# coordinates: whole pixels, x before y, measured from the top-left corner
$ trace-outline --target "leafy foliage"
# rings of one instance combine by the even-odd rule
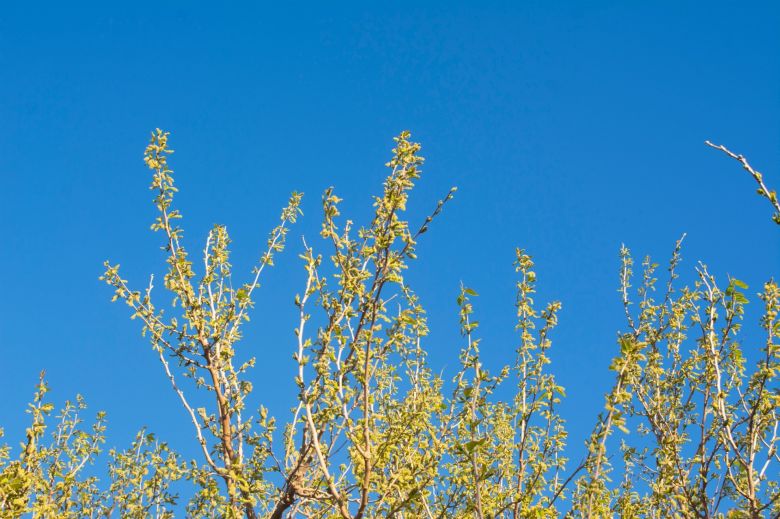
[[[152,300],[153,277],[144,291],[133,290],[120,275],[120,267],[106,261],[103,279],[137,319],[181,404],[200,450],[200,460],[185,460],[143,429],[127,450],[102,453],[106,417],[100,412],[90,427],[83,424],[84,401],[69,402],[54,416],[43,375],[28,411],[32,420],[18,456],[7,446],[0,447],[0,517],[171,517],[182,509],[191,517],[413,518],[670,517],[760,517],[780,514],[778,411],[780,404],[780,287],[770,279],[758,295],[764,311],[759,326],[765,338],[758,354],[742,332],[749,287],[733,277],[723,287],[702,263],[692,286],[677,286],[683,239],[674,248],[664,288],[658,294],[657,264],[647,257],[642,263],[641,281],[634,281],[634,259],[627,248],[620,249],[620,290],[626,321],[611,368],[615,379],[586,444],[585,457],[572,467],[566,453],[569,437],[557,408],[565,393],[550,371],[552,339],[561,303],[536,306],[534,262],[524,249],[516,250],[516,358],[494,374],[483,365],[474,290],[462,285],[457,301],[462,339],[457,372],[446,377],[433,372],[427,360],[428,323],[422,304],[403,276],[416,258],[416,244],[455,194],[453,187],[417,227],[405,220],[407,201],[422,172],[421,148],[406,131],[397,136],[381,196],[374,197],[373,217],[362,227],[342,218],[339,198],[331,187],[322,196],[322,252],[305,243],[301,256],[305,282],[294,302],[298,310],[295,351],[297,400],[290,418],[281,429],[263,406],[250,416],[252,386],[247,377],[256,360],[239,361],[243,327],[249,320],[263,273],[284,249],[289,228],[300,215],[301,194],[293,193],[247,282],[233,284],[228,229],[217,224],[208,234],[198,270],[184,245],[173,172],[168,166],[169,134],[156,129],[144,154],[158,215],[150,228],[162,234],[167,266],[163,284],[171,299],[166,311]],[[84,469],[105,454],[108,461],[107,484]],[[733,154],[760,184],[760,192],[776,206],[776,196],[742,157]],[[185,480],[194,487],[185,503],[174,488]],[[514,396],[502,401],[499,387],[509,386]]]

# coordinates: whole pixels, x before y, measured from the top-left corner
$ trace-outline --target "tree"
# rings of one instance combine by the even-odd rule
[[[294,299],[299,314],[295,349],[297,406],[282,429],[262,406],[250,417],[252,387],[245,375],[255,364],[254,357],[239,364],[237,353],[261,277],[284,247],[288,230],[300,215],[301,194],[294,192],[248,281],[233,285],[228,230],[218,224],[207,235],[198,274],[183,244],[173,173],[168,164],[168,133],[156,129],[145,152],[159,215],[151,227],[162,234],[168,263],[163,285],[172,300],[166,309],[152,301],[153,277],[144,291],[133,290],[121,276],[119,266],[106,262],[102,278],[131,309],[179,400],[201,452],[200,460],[185,460],[143,430],[126,452],[108,452],[108,482],[84,474],[83,468],[97,458],[106,439],[103,413],[87,428],[80,417],[85,407],[81,397],[63,408],[50,426],[53,405],[47,402],[43,373],[30,409],[31,423],[21,452],[14,456],[7,445],[0,450],[0,517],[171,517],[184,506],[189,517],[417,518],[648,517],[780,517],[778,410],[780,403],[780,288],[768,280],[759,296],[764,309],[760,325],[765,338],[758,363],[749,366],[740,339],[748,286],[734,278],[720,284],[701,263],[693,286],[677,287],[683,239],[674,248],[663,289],[657,297],[657,264],[647,257],[642,263],[641,280],[634,282],[634,261],[627,247],[621,248],[620,289],[626,321],[611,368],[615,380],[588,440],[586,457],[572,466],[566,455],[569,439],[557,406],[565,394],[550,371],[552,336],[562,304],[555,301],[540,308],[534,300],[536,277],[531,256],[521,248],[516,251],[517,346],[514,361],[493,375],[481,363],[475,291],[462,285],[457,301],[463,342],[457,372],[445,378],[434,373],[426,360],[427,325],[425,311],[403,275],[415,260],[416,243],[456,193],[453,187],[416,228],[404,219],[407,200],[421,172],[420,146],[405,131],[398,135],[381,196],[374,197],[374,217],[362,228],[342,218],[334,189],[324,192],[321,235],[330,246],[326,253],[304,246],[304,287]],[[776,195],[742,156],[707,142],[741,162],[780,216]],[[172,486],[187,479],[195,488],[187,504],[182,503]],[[495,396],[500,384],[512,384],[515,396],[505,401]]]

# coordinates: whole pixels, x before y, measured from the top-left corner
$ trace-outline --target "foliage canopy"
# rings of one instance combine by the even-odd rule
[[[227,228],[214,225],[197,260],[184,247],[173,172],[169,167],[169,134],[156,129],[144,154],[158,215],[150,228],[161,234],[168,265],[162,284],[172,301],[163,308],[153,301],[153,277],[144,291],[131,288],[116,265],[106,262],[103,279],[140,323],[182,407],[200,451],[200,459],[186,460],[143,429],[126,451],[109,450],[106,481],[83,470],[98,458],[105,440],[105,417],[101,412],[89,426],[83,420],[85,405],[80,396],[55,413],[42,375],[29,410],[30,424],[20,451],[0,447],[0,517],[172,517],[183,510],[190,517],[343,518],[383,517],[408,518],[677,517],[759,517],[780,515],[778,411],[780,407],[780,287],[770,279],[760,291],[762,345],[742,338],[748,287],[736,278],[719,281],[700,263],[693,286],[677,286],[683,239],[676,244],[663,282],[656,277],[659,265],[646,257],[635,280],[635,262],[628,248],[620,249],[620,293],[625,311],[625,328],[618,336],[619,349],[610,367],[614,379],[580,461],[566,455],[569,438],[557,408],[564,391],[550,371],[552,339],[561,303],[536,304],[534,262],[526,250],[516,249],[516,356],[504,369],[492,374],[482,364],[476,291],[462,285],[457,301],[462,341],[457,372],[442,376],[431,371],[424,346],[429,334],[424,308],[403,275],[414,261],[417,242],[456,193],[453,187],[417,227],[404,218],[408,198],[421,174],[420,146],[404,131],[397,137],[381,194],[374,198],[373,217],[362,227],[342,218],[339,198],[331,188],[322,195],[322,234],[328,250],[319,251],[304,243],[304,284],[294,301],[298,311],[294,351],[298,403],[282,424],[252,399],[247,372],[255,367],[255,357],[244,361],[242,337],[261,278],[285,247],[288,230],[300,215],[301,194],[293,193],[248,280],[233,284]],[[742,163],[776,211],[773,218],[780,225],[778,198],[743,156],[707,142]],[[503,384],[513,387],[511,399],[497,398],[496,389]],[[183,480],[193,487],[186,501],[176,493]]]

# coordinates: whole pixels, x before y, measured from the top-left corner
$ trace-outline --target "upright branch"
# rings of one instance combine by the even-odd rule
[[[295,358],[298,368],[299,404],[286,434],[283,474],[289,482],[278,498],[273,517],[281,517],[288,509],[307,517],[334,514],[345,519],[423,512],[426,489],[434,479],[441,448],[433,425],[440,398],[436,390],[440,383],[427,369],[420,341],[428,333],[424,313],[411,289],[404,282],[403,274],[409,260],[414,260],[417,241],[453,195],[453,188],[416,231],[402,216],[406,210],[409,194],[421,173],[420,145],[411,141],[409,132],[401,132],[396,141],[382,195],[374,198],[374,215],[369,223],[355,232],[352,221],[339,222],[341,199],[329,188],[322,197],[323,217],[321,235],[332,251],[327,263],[306,244],[303,258],[307,274],[306,288],[295,300],[300,311]],[[317,323],[315,331],[307,332],[310,319]],[[404,449],[398,449],[399,438],[406,438]],[[401,383],[403,372],[408,378]]]
[[[517,379],[517,390],[510,413],[515,434],[515,442],[513,455],[516,465],[508,479],[513,482],[514,492],[509,503],[513,518],[524,517],[540,512],[555,513],[555,500],[562,495],[567,484],[562,475],[567,460],[564,454],[567,436],[563,420],[557,412],[557,407],[565,393],[548,368],[552,361],[548,355],[552,344],[551,333],[558,323],[558,314],[562,307],[561,303],[556,301],[549,303],[541,312],[535,308],[536,277],[533,260],[527,252],[516,248],[515,271],[521,276],[516,285],[516,314],[518,322],[516,328],[520,336],[513,371]]]
[[[301,194],[294,193],[281,215],[280,224],[272,231],[250,281],[234,288],[229,260],[229,238],[225,227],[217,225],[209,232],[203,254],[203,275],[198,282],[187,251],[182,242],[184,230],[175,223],[182,214],[172,206],[176,192],[172,170],[168,167],[168,157],[173,151],[168,146],[169,134],[158,129],[153,133],[144,155],[144,161],[153,173],[150,189],[155,192],[154,202],[159,215],[150,228],[163,234],[168,269],[164,278],[164,286],[172,294],[172,309],[180,308],[179,316],[168,318],[152,302],[152,281],[143,294],[131,290],[119,274],[119,267],[106,262],[106,272],[101,278],[115,289],[114,300],[121,299],[132,308],[134,318],[139,318],[143,324],[143,333],[148,335],[170,382],[192,423],[207,466],[193,479],[206,485],[201,492],[208,492],[209,478],[215,476],[224,481],[228,499],[214,509],[228,517],[256,517],[256,495],[271,486],[264,476],[274,422],[268,418],[264,409],[260,410],[259,427],[252,429],[252,418],[245,416],[245,401],[253,386],[243,375],[256,363],[253,356],[236,365],[236,346],[241,338],[241,325],[249,319],[248,312],[253,305],[253,295],[265,266],[272,265],[274,255],[283,250],[289,224],[294,223],[300,211]],[[190,379],[192,389],[204,391],[211,396],[211,407],[195,407],[192,402],[203,398],[188,394],[177,380],[177,375]]]
[[[73,519],[84,517],[106,517],[104,500],[97,486],[97,478],[93,475],[85,475],[86,469],[100,455],[105,438],[105,413],[98,412],[95,420],[88,428],[84,424],[83,416],[86,406],[80,395],[73,401],[67,401],[57,414],[53,416],[55,406],[47,400],[48,387],[42,371],[33,400],[27,411],[32,420],[25,432],[25,438],[19,458],[6,463],[10,454],[7,446],[0,446],[0,517],[16,518],[26,516],[35,518],[50,517]]]
[[[617,372],[615,384],[607,396],[606,408],[588,444],[589,450],[575,496],[573,511],[584,518],[611,515],[644,517],[642,510],[653,510],[665,516],[717,518],[724,508],[742,511],[746,517],[761,517],[778,512],[779,488],[768,472],[777,462],[778,393],[777,378],[777,285],[770,280],[759,295],[765,306],[761,323],[767,334],[763,355],[752,370],[748,369],[740,334],[748,300],[744,292],[749,287],[733,277],[723,289],[703,263],[696,269],[698,277],[692,288],[675,288],[682,239],[678,241],[668,268],[669,277],[663,297],[655,298],[657,265],[648,258],[643,262],[643,274],[634,298],[629,290],[632,260],[627,249],[622,249],[621,292],[629,330],[619,336],[620,351],[611,368]],[[616,427],[624,433],[634,430],[642,439],[620,441],[626,470],[620,486],[609,485],[608,471],[613,470],[609,460],[607,439]]]

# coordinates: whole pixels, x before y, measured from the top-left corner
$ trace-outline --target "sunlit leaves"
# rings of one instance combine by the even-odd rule
[[[585,439],[585,458],[572,465],[566,453],[570,439],[557,409],[566,393],[552,374],[553,359],[566,353],[551,342],[562,303],[536,304],[537,270],[527,250],[515,250],[515,337],[510,345],[483,340],[477,291],[462,284],[455,302],[461,337],[448,350],[459,362],[437,375],[426,356],[433,339],[423,304],[404,276],[416,258],[417,243],[456,192],[453,187],[415,227],[407,215],[409,199],[422,173],[421,147],[407,131],[398,135],[370,218],[358,225],[342,215],[342,200],[331,187],[321,196],[322,222],[318,241],[302,241],[303,286],[290,300],[299,315],[290,338],[296,404],[288,420],[279,423],[254,398],[249,373],[263,359],[265,345],[241,342],[265,271],[285,248],[290,227],[301,214],[301,195],[294,192],[247,278],[234,281],[229,230],[214,224],[196,262],[184,247],[174,174],[169,165],[169,134],[157,129],[145,151],[157,216],[151,227],[164,239],[166,303],[158,305],[153,276],[144,290],[133,290],[116,265],[106,261],[103,279],[138,322],[184,410],[200,459],[185,460],[143,429],[127,449],[104,452],[105,416],[101,413],[87,426],[83,420],[85,405],[80,396],[56,410],[42,376],[29,409],[30,420],[19,451],[0,445],[0,517],[171,517],[182,510],[187,517],[363,519],[367,517],[485,519],[576,517],[759,517],[780,514],[778,479],[780,395],[780,287],[770,279],[757,295],[736,277],[722,284],[703,263],[692,269],[693,281],[680,287],[681,237],[664,272],[649,256],[636,264],[627,246],[620,247],[618,291],[627,325],[618,333],[613,362],[602,373],[614,377],[591,435]],[[515,350],[505,367],[487,366],[484,349]],[[103,454],[109,467],[102,481],[84,469]],[[734,155],[752,175],[774,206],[778,200],[742,157]],[[752,302],[761,309],[758,330],[742,330],[755,319],[746,312]],[[186,504],[177,496],[181,483],[189,486]],[[263,331],[266,314],[252,322]]]

